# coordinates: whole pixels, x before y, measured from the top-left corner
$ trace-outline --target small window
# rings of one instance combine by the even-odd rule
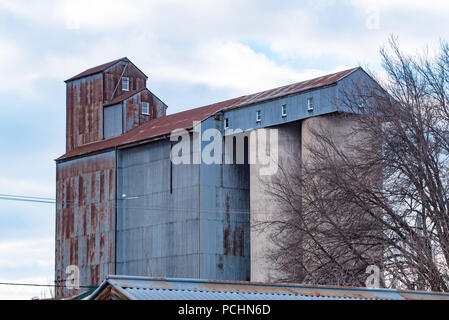
[[[314,107],[313,100],[313,98],[308,98],[307,101],[308,111],[313,111]]]
[[[225,129],[228,129],[229,127],[229,118],[225,118],[224,125]]]
[[[125,77],[123,77],[122,80],[122,90],[125,91],[129,91],[129,78]]]
[[[142,114],[145,115],[149,115],[149,103],[147,102],[142,102]]]
[[[283,104],[281,108],[282,117],[286,117],[287,115],[287,108],[286,104]]]
[[[256,112],[256,122],[261,122],[261,111],[259,110],[257,111]]]

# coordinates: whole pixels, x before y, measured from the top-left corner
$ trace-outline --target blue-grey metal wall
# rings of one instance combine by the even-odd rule
[[[222,140],[222,164],[213,164],[209,165],[202,163],[200,176],[201,229],[200,241],[201,255],[201,266],[200,278],[205,279],[236,280],[249,280],[250,274],[250,226],[249,203],[249,164],[225,165],[224,160],[225,141]],[[211,117],[202,123],[201,128],[203,132],[209,129],[217,129],[223,134],[223,123],[222,118]],[[210,142],[212,141],[202,141],[202,150]]]
[[[199,170],[198,165],[172,165],[170,159],[171,144],[168,139],[140,146],[119,151],[118,164],[118,191],[119,196],[118,225],[118,255],[117,270],[118,274],[197,278],[198,274],[198,215],[199,205],[198,178]]]
[[[103,128],[104,132],[103,134],[104,138],[108,138],[118,136],[123,133],[123,106],[124,105],[120,104],[109,106],[104,108],[104,124]]]

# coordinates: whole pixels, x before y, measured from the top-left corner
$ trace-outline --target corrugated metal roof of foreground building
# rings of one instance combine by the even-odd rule
[[[401,291],[390,289],[373,289],[325,286],[315,286],[292,284],[244,282],[209,280],[174,279],[124,276],[109,276],[92,295],[85,299],[91,300],[115,298],[129,300],[397,300],[430,299],[449,300],[449,294],[422,292]]]
[[[333,85],[359,68],[359,67],[343,71],[304,81],[273,89],[224,101],[198,108],[193,109],[152,120],[120,136],[85,145],[71,151],[56,160],[61,160],[108,149],[151,139],[167,134],[176,129],[191,129],[194,121],[202,121],[208,117],[222,110],[245,106],[299,93],[305,91]]]

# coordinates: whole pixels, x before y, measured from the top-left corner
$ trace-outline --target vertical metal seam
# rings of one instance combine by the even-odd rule
[[[118,219],[118,150],[116,146],[115,149],[115,197],[114,201],[115,205],[115,210],[114,235],[114,274],[117,275],[117,246],[118,240],[117,242],[118,231],[118,227],[117,223]]]
[[[200,163],[198,166],[198,279],[201,279],[201,255],[200,257],[201,251],[201,222],[201,165],[202,161],[200,156]],[[201,131],[200,134],[200,150],[201,152]]]

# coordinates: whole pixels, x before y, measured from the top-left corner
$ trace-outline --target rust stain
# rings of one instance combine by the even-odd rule
[[[91,230],[96,230],[97,228],[97,219],[98,215],[97,208],[96,204],[92,204],[91,207],[91,222],[90,227],[91,225]]]
[[[99,283],[99,265],[92,265],[90,268],[90,284],[93,285],[98,285]]]
[[[104,261],[104,254],[105,238],[105,234],[103,233],[101,233],[100,238],[100,263],[103,263]]]
[[[229,237],[230,239],[230,233],[229,228],[225,228],[223,235],[223,245],[224,253],[225,255],[229,255],[230,251],[230,242]]]
[[[228,194],[226,197],[225,207],[226,217],[226,222],[229,223],[230,223],[230,198]]]
[[[87,265],[91,265],[95,263],[95,259],[96,243],[96,234],[92,234],[88,236],[87,237]]]
[[[71,241],[70,242],[71,246],[70,247],[70,264],[73,265],[78,265],[78,239],[76,238]]]
[[[226,210],[226,221],[225,226],[223,232],[223,247],[224,253],[225,255],[229,255],[231,251],[230,240],[230,205],[229,201],[230,201],[229,195],[227,195],[226,198],[225,206]]]
[[[242,228],[240,227],[236,227],[233,232],[233,255],[236,256],[244,256],[244,233]]]
[[[104,202],[105,200],[105,180],[104,171],[101,171],[100,174],[100,202]]]
[[[223,256],[220,255],[219,258],[219,264],[218,262],[217,267],[219,270],[223,270],[224,265],[223,264]]]
[[[55,278],[64,279],[66,267],[71,264],[76,265],[80,268],[81,280],[80,285],[90,285],[92,280],[96,283],[107,275],[113,273],[113,257],[112,253],[113,247],[113,215],[114,211],[111,200],[115,199],[115,156],[112,152],[110,155],[93,157],[71,161],[57,166],[57,194],[56,219]],[[59,297],[73,294],[74,291],[58,290]],[[92,277],[87,276],[92,271]]]

